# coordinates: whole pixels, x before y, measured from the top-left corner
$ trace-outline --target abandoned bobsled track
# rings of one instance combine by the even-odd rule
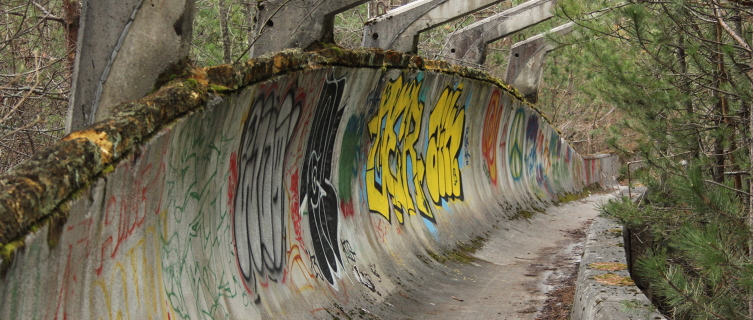
[[[561,194],[580,191],[601,176],[596,162],[586,163],[552,127],[509,86],[478,71],[389,51],[369,50],[351,51],[332,48],[314,52],[291,50],[248,61],[244,65],[191,70],[139,101],[119,104],[112,117],[72,134],[0,178],[0,243],[3,252],[0,285],[0,318],[138,319],[231,318],[330,318],[336,314],[366,317],[401,293],[442,275],[439,261],[461,244],[470,244],[496,229],[504,230],[514,216],[557,201]]]

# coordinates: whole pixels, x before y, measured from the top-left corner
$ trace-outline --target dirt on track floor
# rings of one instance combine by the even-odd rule
[[[520,219],[509,222],[504,229],[499,229],[490,234],[483,248],[474,254],[475,260],[470,262],[444,262],[444,270],[436,270],[441,276],[432,278],[431,282],[412,283],[412,290],[399,292],[388,297],[386,303],[391,310],[389,318],[402,319],[568,319],[574,294],[574,287],[587,227],[598,214],[597,205],[615,197],[611,194],[595,194],[586,198],[557,206],[550,207],[545,213],[538,213],[529,219]]]

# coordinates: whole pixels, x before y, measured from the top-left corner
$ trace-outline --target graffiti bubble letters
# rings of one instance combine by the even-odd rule
[[[334,284],[334,277],[339,277],[339,271],[338,264],[342,264],[338,238],[338,202],[336,190],[332,182],[331,173],[333,164],[332,160],[335,141],[343,110],[340,106],[345,84],[345,78],[335,79],[330,75],[323,86],[312,122],[312,128],[308,138],[303,169],[300,195],[304,197],[302,202],[309,214],[309,223],[312,242],[315,256],[322,275],[330,284]]]
[[[239,267],[249,289],[256,289],[254,269],[259,277],[273,279],[282,272],[285,253],[284,199],[283,176],[284,161],[288,143],[299,118],[302,103],[293,88],[289,88],[283,95],[278,95],[278,87],[274,86],[263,92],[252,102],[249,116],[245,122],[238,160],[238,178],[233,221],[233,233]],[[252,292],[255,296],[259,292]]]
[[[391,211],[399,222],[404,223],[404,214],[413,215],[417,213],[431,220],[435,219],[430,211],[422,188],[425,175],[425,164],[416,151],[416,145],[420,137],[424,102],[419,97],[422,85],[421,80],[415,79],[404,84],[403,75],[386,85],[378,111],[375,117],[368,122],[368,128],[372,144],[368,154],[366,180],[370,211],[380,214],[391,222]]]
[[[500,122],[504,107],[501,102],[500,91],[495,89],[492,94],[486,112],[482,134],[482,154],[485,161],[485,165],[489,174],[490,179],[493,185],[497,185],[497,181],[496,150],[497,140]]]
[[[434,203],[440,205],[444,201],[458,199],[462,200],[462,183],[458,158],[464,137],[465,108],[456,104],[462,92],[463,84],[458,84],[457,89],[445,88],[429,118],[429,144],[427,149],[426,166],[426,179],[429,192]]]
[[[402,75],[385,86],[378,112],[368,123],[369,134],[372,142],[367,161],[366,180],[370,211],[381,215],[390,221],[393,214],[402,225],[405,216],[418,214],[434,222],[434,216],[429,206],[429,202],[424,190],[425,186],[433,203],[439,206],[450,200],[462,200],[461,174],[459,161],[460,151],[464,140],[465,108],[457,105],[463,87],[461,83],[454,89],[447,87],[441,94],[436,105],[429,115],[426,126],[422,125],[425,108],[425,101],[422,90],[423,77],[420,73],[415,79],[404,82]],[[424,152],[417,151],[423,146],[419,141],[426,143]],[[423,133],[425,138],[419,139]]]

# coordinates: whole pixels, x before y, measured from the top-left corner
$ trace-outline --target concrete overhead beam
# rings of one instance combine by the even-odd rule
[[[364,28],[362,47],[379,48],[404,52],[416,53],[419,34],[422,32],[501,2],[501,0],[418,0],[390,11],[383,15],[370,19]]]
[[[111,107],[122,101],[135,100],[142,97],[151,91],[159,74],[189,54],[195,0],[165,0],[158,3],[141,0],[83,0],[80,26],[66,128],[66,132],[82,129],[86,126],[109,116]]]
[[[486,48],[488,44],[549,19],[553,16],[552,10],[557,0],[531,0],[465,27],[450,34],[441,53],[441,58],[445,59],[452,63],[473,66],[483,64],[486,57]]]
[[[506,76],[506,82],[512,85],[532,103],[536,102],[543,69],[543,64],[546,54],[557,48],[555,44],[550,43],[545,37],[548,34],[566,35],[573,30],[574,23],[570,22],[553,29],[548,32],[539,34],[528,39],[517,43],[511,47]]]
[[[304,48],[317,41],[333,42],[334,20],[338,13],[351,9],[361,4],[368,2],[370,0],[267,0],[259,2],[257,6],[258,12],[256,24],[257,38],[250,52],[251,57],[257,57],[269,52],[276,52],[284,49],[297,47]]]

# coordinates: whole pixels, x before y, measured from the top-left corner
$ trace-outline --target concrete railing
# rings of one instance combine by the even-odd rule
[[[640,319],[661,320],[666,318],[657,309],[631,278],[631,274],[625,251],[629,249],[629,244],[625,244],[625,235],[628,230],[624,230],[620,222],[613,218],[605,217],[597,217],[590,226],[587,232],[576,285],[574,302],[571,314],[571,319],[585,320],[608,319]],[[635,196],[632,200],[636,201],[646,192],[646,188],[641,187],[632,191]],[[630,192],[625,186],[616,191],[620,197],[629,196]]]

